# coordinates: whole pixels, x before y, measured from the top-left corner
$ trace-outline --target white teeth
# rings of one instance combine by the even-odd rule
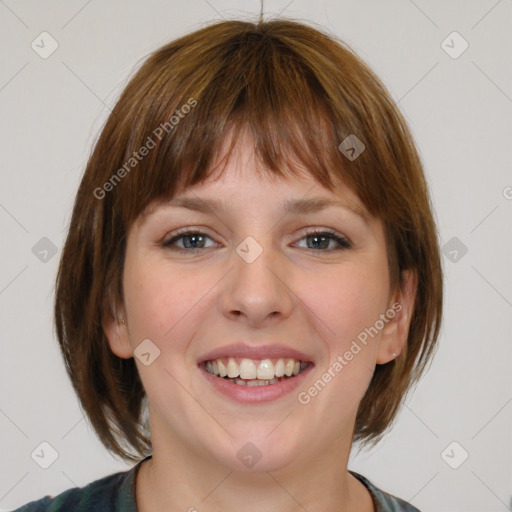
[[[261,361],[258,367],[257,372],[257,378],[260,379],[272,379],[274,376],[274,366],[270,360],[266,359]]]
[[[225,360],[219,359],[206,362],[205,367],[208,372],[214,375],[229,379],[231,381],[241,385],[247,385],[251,386],[262,385],[267,385],[266,383],[274,381],[278,382],[275,378],[290,377],[295,376],[302,372],[309,364],[293,359],[278,359],[275,364],[269,359],[264,359],[258,362],[245,358],[241,359],[239,366],[234,357],[229,357],[226,365]]]
[[[237,378],[235,379],[228,379],[229,382],[242,386],[248,387],[252,387],[265,386],[275,384],[279,382],[277,379],[263,380],[255,380],[257,379],[250,380],[246,380],[248,381],[241,379]]]
[[[220,360],[217,361],[218,365],[218,369],[220,377],[226,377],[227,375],[227,371],[226,367],[222,361]]]
[[[294,366],[295,361],[293,359],[289,359],[286,364],[285,366],[285,370],[284,372],[286,376],[290,376],[293,374]]]
[[[239,370],[238,366],[233,358],[229,358],[227,368],[227,376],[230,378],[234,378],[239,376]]]
[[[257,373],[256,365],[252,360],[248,359],[242,359],[239,369],[240,377],[244,379],[256,379],[256,377],[261,378],[259,375],[259,368]]]
[[[276,364],[275,367],[275,376],[278,377],[283,377],[284,375],[284,361],[281,359],[279,359]]]

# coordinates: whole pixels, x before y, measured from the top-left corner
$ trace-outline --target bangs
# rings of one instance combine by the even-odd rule
[[[340,102],[341,94],[332,99],[317,77],[318,70],[312,69],[288,47],[266,35],[256,37],[249,31],[228,42],[221,41],[218,47],[200,48],[205,64],[201,69],[176,69],[187,64],[191,49],[182,55],[174,52],[172,69],[165,68],[145,94],[137,113],[138,129],[134,129],[124,160],[151,138],[155,146],[117,188],[118,207],[123,214],[126,230],[139,215],[145,216],[161,202],[172,198],[178,192],[208,179],[221,164],[225,164],[242,135],[250,134],[260,171],[270,177],[282,177],[300,174],[312,176],[321,185],[331,191],[338,187],[340,179],[360,196],[368,211],[374,215],[376,203],[361,183],[363,157],[351,162],[337,149],[341,141],[354,132],[362,139],[353,107]],[[160,140],[158,126],[171,125],[170,120],[177,122]],[[229,148],[222,156],[221,149],[229,141]]]

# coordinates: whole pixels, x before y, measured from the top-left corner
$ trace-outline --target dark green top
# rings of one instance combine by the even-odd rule
[[[12,512],[137,512],[135,497],[135,479],[136,473],[144,461],[150,459],[153,455],[149,455],[130,470],[113,474],[95,481],[82,488],[77,487],[69,489],[54,497],[47,496],[24,505]],[[352,471],[348,471],[367,487],[373,499],[375,512],[420,512],[419,510],[406,502],[379,489],[364,477]]]

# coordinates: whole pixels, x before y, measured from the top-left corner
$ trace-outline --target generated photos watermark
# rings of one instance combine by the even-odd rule
[[[391,321],[403,308],[401,303],[395,302],[387,311],[379,316],[373,326],[366,328],[358,334],[357,340],[353,340],[349,349],[345,351],[343,355],[338,355],[335,362],[323,373],[307,391],[301,391],[297,397],[300,404],[305,405],[310,404],[311,399],[319,394],[333,378],[343,370],[349,363],[362,349],[361,345],[366,346],[369,338],[373,339],[376,336],[384,329],[385,325]]]
[[[160,124],[147,138],[144,144],[128,158],[121,168],[114,172],[110,178],[100,187],[95,188],[93,192],[94,196],[98,199],[103,199],[108,192],[112,191],[119,182],[128,175],[133,168],[149,154],[151,150],[155,148],[157,144],[153,137],[161,141],[165,134],[169,134],[179,123],[197,104],[197,100],[192,97],[171,115],[168,121]]]

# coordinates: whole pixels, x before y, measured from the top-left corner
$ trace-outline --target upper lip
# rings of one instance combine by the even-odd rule
[[[280,358],[289,358],[305,362],[312,362],[312,357],[302,352],[284,345],[274,344],[253,346],[243,343],[237,343],[224,346],[213,350],[199,357],[198,364],[216,359],[228,357],[236,357],[257,360]]]

